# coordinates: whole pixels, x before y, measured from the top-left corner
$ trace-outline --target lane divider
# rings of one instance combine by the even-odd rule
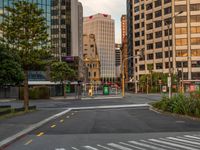
[[[40,132],[40,133],[36,135],[39,137],[44,135],[44,132]]]
[[[51,126],[51,128],[55,128],[57,126],[55,124]]]
[[[60,123],[63,123],[65,121],[62,119],[61,118]]]
[[[24,144],[26,146],[32,143],[34,141],[32,139],[30,140]]]

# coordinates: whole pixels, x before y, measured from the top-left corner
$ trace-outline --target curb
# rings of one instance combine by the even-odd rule
[[[124,97],[120,96],[116,97],[112,96],[114,97],[91,97],[81,98],[81,100],[94,100],[107,99],[122,99]]]
[[[164,111],[153,107],[154,106],[148,105],[150,106],[149,109],[150,110],[156,113],[161,114],[170,115],[174,117],[177,117],[187,119],[195,120],[200,121],[200,118],[196,117],[194,117],[186,115],[177,114],[169,112]]]
[[[99,109],[103,109],[120,108],[126,108],[143,107],[148,107],[151,105],[147,104],[133,104],[129,105],[118,105],[104,106],[100,106],[84,107],[76,107],[70,108],[66,110],[52,116],[39,122],[34,124],[27,128],[12,136],[7,138],[2,141],[0,141],[0,149],[1,150],[1,148],[3,148],[7,146],[18,139],[22,137],[28,133],[32,131],[49,122],[52,120],[57,118],[73,110],[88,110]]]
[[[68,109],[64,111],[54,115],[44,120],[32,125],[26,129],[23,130],[16,134],[12,136],[7,138],[0,142],[0,148],[2,148],[14,141],[18,139],[24,135],[34,130],[47,123],[54,119],[55,119],[69,112],[70,111],[72,110],[70,109]]]

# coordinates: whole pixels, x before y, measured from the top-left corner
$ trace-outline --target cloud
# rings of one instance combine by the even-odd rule
[[[83,5],[84,12],[84,16],[89,16],[98,13],[110,14],[115,21],[116,27],[115,25],[116,35],[116,42],[120,42],[121,33],[120,22],[121,15],[126,13],[126,0],[79,0]]]

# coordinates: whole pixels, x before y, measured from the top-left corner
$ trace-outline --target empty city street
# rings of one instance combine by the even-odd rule
[[[73,110],[62,116],[48,123],[11,144],[5,149],[10,150],[14,150],[18,149],[23,150],[33,150],[37,149],[46,150],[129,150],[136,149],[145,150],[156,149],[160,150],[165,149],[185,149],[198,150],[200,138],[200,121],[171,116],[171,115],[162,114],[149,110],[149,106],[141,107],[136,106],[131,108],[102,109],[82,110]]]

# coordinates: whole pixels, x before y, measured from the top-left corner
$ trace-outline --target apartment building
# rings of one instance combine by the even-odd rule
[[[171,64],[171,73],[177,73],[177,70],[183,69],[184,80],[200,80],[200,67],[199,63],[200,57],[200,47],[199,49],[200,41],[200,0],[133,0],[133,45],[134,55],[136,55],[141,49],[145,49],[145,59],[134,58],[134,76],[137,81],[142,74],[149,74],[147,65],[153,65],[153,71],[158,72],[169,73],[169,67]],[[169,64],[169,56],[170,58],[170,65]]]

